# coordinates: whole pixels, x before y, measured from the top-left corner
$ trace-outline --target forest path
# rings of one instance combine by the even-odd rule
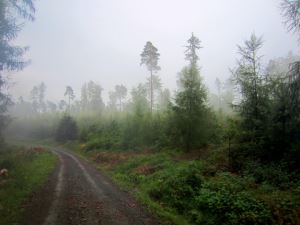
[[[25,217],[22,225],[117,225],[126,225],[161,224],[142,207],[130,196],[126,193],[122,191],[111,182],[108,178],[104,176],[95,168],[87,162],[79,158],[70,152],[57,148],[52,151],[58,155],[60,162],[55,171],[48,180],[46,185],[33,195],[25,206]]]

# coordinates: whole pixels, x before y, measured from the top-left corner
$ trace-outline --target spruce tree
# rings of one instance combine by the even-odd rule
[[[199,58],[196,51],[200,49],[200,40],[192,34],[191,38],[188,40],[188,44],[185,51],[186,59],[190,64],[181,70],[179,82],[180,86],[180,90],[176,95],[174,108],[173,106],[175,118],[176,127],[178,131],[179,139],[184,148],[188,151],[193,148],[199,147],[206,142],[204,120],[205,120],[206,104],[207,93],[200,76],[200,71],[198,67],[197,62]]]
[[[264,74],[262,73],[261,64],[261,60],[262,56],[258,53],[263,44],[262,38],[252,34],[249,40],[244,41],[244,46],[238,46],[238,51],[240,56],[237,69],[233,71],[234,79],[236,83],[237,87],[240,92],[241,96],[241,100],[236,107],[237,111],[241,114],[243,120],[242,124],[244,128],[248,133],[251,142],[255,143],[259,143],[258,137],[262,137],[265,130],[267,120],[268,110],[268,91],[265,84],[266,82]]]
[[[55,136],[56,141],[60,142],[64,142],[67,141],[74,140],[77,138],[78,132],[78,128],[75,120],[70,116],[66,114],[63,117],[60,121],[56,131]]]

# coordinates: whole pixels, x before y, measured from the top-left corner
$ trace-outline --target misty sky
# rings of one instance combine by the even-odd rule
[[[237,50],[236,45],[241,43],[248,38],[253,31],[258,35],[263,35],[265,45],[261,52],[264,56],[265,61],[275,57],[284,56],[290,51],[298,54],[299,50],[295,35],[288,33],[283,25],[279,7],[279,0],[220,0],[214,1],[200,0],[82,0],[38,0],[36,6],[36,22],[27,24],[17,40],[18,44],[30,46],[30,50],[25,56],[33,61],[25,70],[11,76],[12,80],[15,84],[12,89],[13,93],[16,97],[21,95],[28,99],[32,86],[44,81],[47,86],[47,98],[54,100],[62,100],[66,84],[72,86],[78,99],[80,95],[80,88],[83,82],[92,80],[100,84],[104,89],[104,98],[107,99],[107,93],[117,84],[123,84],[130,88],[141,82],[145,82],[148,73],[146,69],[140,66],[140,54],[146,42],[151,41],[158,49],[161,56],[159,64],[162,69],[158,73],[164,86],[174,90],[176,86],[177,74],[186,63],[184,59],[184,46],[192,31],[202,42],[203,47],[200,52],[201,73],[207,86],[213,90],[216,77],[224,79],[229,76],[228,68],[234,66],[237,56]]]

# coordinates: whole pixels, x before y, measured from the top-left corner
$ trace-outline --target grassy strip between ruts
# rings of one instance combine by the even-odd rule
[[[0,225],[11,225],[18,224],[22,217],[23,209],[22,205],[30,195],[34,191],[43,185],[47,179],[49,175],[54,169],[58,161],[56,156],[45,149],[39,148],[28,149],[21,147],[8,147],[10,148],[1,149],[0,154],[0,168],[8,168],[9,174],[7,178],[0,178]]]

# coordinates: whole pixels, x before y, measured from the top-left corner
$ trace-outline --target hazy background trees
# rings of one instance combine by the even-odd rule
[[[46,112],[45,93],[46,95],[46,86],[43,82],[38,85],[33,87],[30,93],[30,97],[31,99],[34,112],[38,113],[42,113]]]
[[[83,84],[81,91],[81,106],[83,111],[90,111],[101,112],[104,108],[104,104],[102,98],[102,92],[103,90],[101,86],[92,81],[88,81],[90,82]]]
[[[210,92],[208,94],[208,101],[210,106],[219,114],[227,115],[233,113],[233,107],[234,101],[237,96],[235,96],[234,89],[234,83],[232,78],[229,78],[223,81],[222,81],[218,78],[217,77],[215,83],[217,91],[217,94]]]
[[[119,111],[122,111],[123,109],[123,99],[125,99],[127,95],[127,88],[123,85],[116,85],[115,88],[115,95],[119,102]]]

